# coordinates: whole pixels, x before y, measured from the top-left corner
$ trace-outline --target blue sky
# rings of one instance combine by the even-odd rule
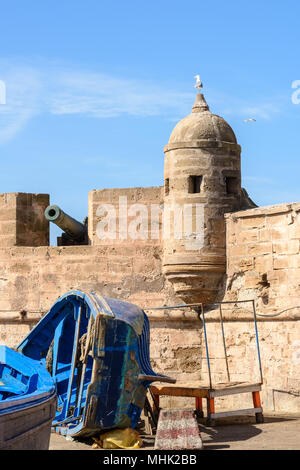
[[[80,220],[86,216],[88,192],[92,189],[107,187],[155,186],[163,184],[163,149],[176,122],[190,112],[195,96],[194,75],[199,73],[204,84],[203,90],[211,111],[224,117],[233,128],[242,149],[242,167],[243,185],[257,205],[266,205],[300,200],[299,170],[299,139],[300,105],[292,104],[292,83],[300,78],[299,62],[300,2],[290,0],[285,2],[253,0],[249,2],[231,1],[142,1],[60,0],[38,2],[34,0],[12,0],[8,2],[0,1],[0,79],[6,84],[6,105],[0,105],[0,192],[42,192],[51,194],[51,202],[60,205],[64,210]],[[254,117],[256,122],[244,123],[248,117]]]

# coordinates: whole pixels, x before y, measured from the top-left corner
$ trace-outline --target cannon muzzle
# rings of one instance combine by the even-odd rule
[[[55,205],[51,205],[46,208],[45,213],[45,218],[49,221],[54,223],[60,228],[73,240],[79,242],[84,241],[87,235],[87,227],[83,224],[73,218],[65,213],[59,206]]]

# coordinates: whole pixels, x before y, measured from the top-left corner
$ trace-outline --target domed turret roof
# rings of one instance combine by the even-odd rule
[[[211,113],[204,97],[203,94],[197,93],[194,105],[192,109],[192,113],[181,120],[175,127],[172,132],[169,140],[169,144],[175,144],[181,142],[188,142],[202,140],[225,142],[237,144],[237,139],[230,125],[221,117]]]

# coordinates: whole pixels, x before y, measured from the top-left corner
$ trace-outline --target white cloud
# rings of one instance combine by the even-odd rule
[[[40,107],[39,100],[41,93],[41,85],[40,80],[36,71],[27,67],[16,67],[5,64],[5,67],[0,60],[0,75],[6,86],[6,104],[0,106],[0,143],[4,143],[12,138],[21,130],[22,130],[29,120],[40,112]]]
[[[272,184],[276,184],[277,183],[276,181],[272,179],[267,177],[255,176],[244,176],[243,179],[244,180],[247,182],[260,183]]]
[[[175,111],[184,110],[194,95],[190,93],[186,93],[157,86],[156,84],[150,83],[144,83],[136,80],[118,79],[101,74],[89,73],[79,73],[71,71],[69,72],[64,72],[59,78],[56,88],[52,97],[50,111],[55,114],[84,114],[98,118],[115,117],[124,114],[140,116],[168,115]]]
[[[272,104],[267,103],[255,106],[250,106],[246,107],[241,110],[243,114],[247,117],[253,117],[265,119],[271,119],[272,116],[280,112],[280,109]]]
[[[241,119],[247,119],[252,117],[265,120],[270,119],[281,112],[288,103],[285,96],[278,96],[274,97],[266,96],[263,98],[254,97],[240,98],[236,96],[230,96],[223,93],[213,91],[211,99],[209,100],[211,104],[218,109],[217,115],[218,114],[225,116],[234,116],[241,117]]]
[[[179,89],[171,89],[168,84],[160,85],[152,82],[111,76],[107,74],[84,71],[75,68],[39,61],[32,65],[10,60],[0,59],[0,79],[6,83],[6,105],[0,106],[0,144],[8,141],[21,131],[32,118],[43,113],[49,113],[55,115],[79,115],[97,118],[111,118],[125,115],[145,117],[150,116],[162,116],[174,122],[189,113],[195,96],[191,82],[191,90],[186,92]],[[279,108],[268,103],[257,105],[219,93],[211,92],[212,98],[208,100],[217,108],[219,114],[224,115],[228,114],[246,117],[259,117],[267,120],[275,113],[279,112]],[[177,120],[173,118],[179,116]]]
[[[58,115],[77,114],[97,118],[111,118],[123,115],[140,116],[171,116],[175,113],[181,115],[185,113],[194,97],[193,93],[187,93],[176,90],[170,90],[166,87],[154,83],[122,78],[117,78],[107,75],[88,71],[84,72],[51,64],[42,63],[35,66],[22,65],[5,60],[0,60],[0,79],[5,82],[7,91],[7,103],[0,107],[0,144],[12,138],[23,129],[31,118],[43,113]]]

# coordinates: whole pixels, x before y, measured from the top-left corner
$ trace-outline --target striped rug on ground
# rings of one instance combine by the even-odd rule
[[[160,411],[159,417],[155,441],[155,449],[175,450],[184,449],[203,449],[203,445],[198,426],[193,410],[189,409],[177,409],[163,410]]]

